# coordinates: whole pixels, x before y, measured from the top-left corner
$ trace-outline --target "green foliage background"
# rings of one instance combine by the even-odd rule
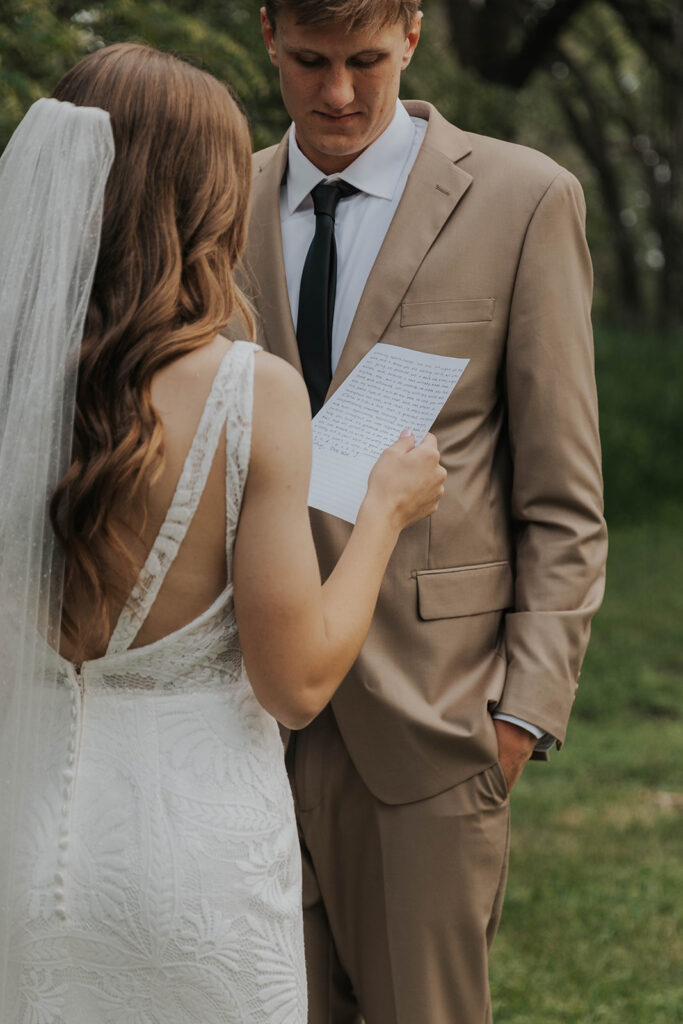
[[[403,82],[403,96],[430,99],[447,117],[465,129],[529,144],[548,153],[577,174],[585,187],[589,212],[588,233],[596,269],[596,314],[614,321],[633,322],[633,316],[657,327],[683,322],[683,270],[676,255],[683,244],[683,193],[672,179],[683,147],[683,106],[675,98],[680,92],[666,63],[671,57],[657,36],[657,61],[645,41],[634,38],[617,10],[619,0],[586,0],[562,37],[520,88],[513,89],[490,80],[459,54],[449,21],[449,10],[465,0],[424,0],[425,20],[422,40]],[[261,40],[257,0],[103,0],[86,5],[68,0],[0,0],[0,150],[30,103],[50,91],[62,73],[87,51],[117,40],[141,40],[187,57],[232,85],[249,113],[256,148],[277,141],[288,122],[278,92],[277,74],[268,62]],[[513,42],[526,26],[554,6],[555,0],[510,0],[508,8],[519,8]],[[678,6],[681,0],[642,0],[655,11]],[[591,145],[603,151],[606,163],[591,159]],[[568,116],[584,127],[572,130]],[[607,187],[601,170],[611,176]]]

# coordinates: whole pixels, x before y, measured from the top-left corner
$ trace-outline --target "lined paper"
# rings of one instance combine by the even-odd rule
[[[412,429],[417,445],[429,430],[460,379],[468,363],[468,359],[443,356],[378,342],[365,356],[313,419],[313,463],[308,505],[354,523],[366,492],[369,474],[381,452],[395,442],[404,428]]]

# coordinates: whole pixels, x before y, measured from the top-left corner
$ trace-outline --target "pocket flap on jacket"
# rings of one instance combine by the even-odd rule
[[[419,616],[424,620],[474,615],[512,607],[514,592],[512,572],[508,561],[475,565],[417,572],[418,604]]]
[[[495,297],[466,299],[414,302],[403,302],[401,308],[401,326],[416,326],[434,324],[469,323],[483,322],[492,320],[495,304]]]

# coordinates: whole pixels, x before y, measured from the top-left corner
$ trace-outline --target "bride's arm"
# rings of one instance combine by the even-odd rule
[[[352,535],[334,571],[322,587],[310,525],[307,504],[312,448],[309,399],[300,375],[281,360],[264,354],[256,358],[251,459],[234,553],[235,606],[245,664],[256,695],[263,706],[287,727],[301,728],[321,711],[353,664],[367,633],[387,563],[402,529],[435,511],[443,491],[445,472],[440,466],[437,445],[431,435],[415,449],[411,438],[401,439],[381,457],[372,473],[369,488]]]

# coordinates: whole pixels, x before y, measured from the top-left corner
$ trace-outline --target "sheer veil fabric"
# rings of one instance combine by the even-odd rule
[[[7,966],[11,952],[10,903],[22,864],[21,837],[31,801],[32,769],[49,739],[51,703],[57,699],[56,667],[49,648],[58,646],[63,570],[61,554],[48,519],[49,498],[69,465],[74,415],[78,356],[99,247],[104,191],[115,151],[108,113],[43,98],[33,105],[16,131],[0,162],[0,1021],[15,1020],[15,980]]]

